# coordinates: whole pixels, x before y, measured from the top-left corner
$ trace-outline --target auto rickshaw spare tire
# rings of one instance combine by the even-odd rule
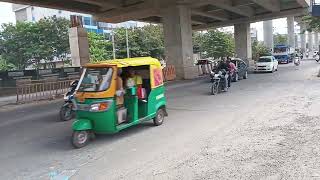
[[[155,117],[153,118],[153,122],[155,126],[158,126],[162,124],[164,120],[165,114],[165,113],[164,109],[160,108],[161,109],[158,109]]]
[[[81,148],[87,145],[89,142],[91,138],[91,133],[88,131],[84,130],[82,131],[74,131],[72,135],[72,142],[71,140],[72,145],[76,148]]]

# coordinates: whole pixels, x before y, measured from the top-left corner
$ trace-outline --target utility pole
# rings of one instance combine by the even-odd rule
[[[127,58],[130,58],[129,46],[128,35],[128,30],[126,25],[126,39],[127,53]]]
[[[116,59],[115,51],[115,47],[114,36],[114,32],[112,29],[112,40],[113,54],[113,59]]]

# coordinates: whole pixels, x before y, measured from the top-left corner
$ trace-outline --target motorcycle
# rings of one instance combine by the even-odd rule
[[[222,71],[220,71],[217,73],[211,72],[210,74],[212,86],[211,84],[211,95],[215,95],[222,92],[223,90],[227,91],[229,86],[225,87],[226,82],[225,82],[226,80],[225,75],[226,77],[227,73]]]
[[[300,58],[299,57],[295,57],[294,62],[295,65],[298,66],[300,65]]]
[[[76,80],[71,83],[67,93],[64,96],[65,103],[64,104],[60,109],[59,116],[60,114],[60,119],[63,121],[67,121],[72,119],[75,118],[75,112],[73,108],[73,103],[72,101],[74,98],[75,91],[78,85],[79,80]]]
[[[320,56],[317,54],[315,57],[316,62],[319,62],[320,60]]]

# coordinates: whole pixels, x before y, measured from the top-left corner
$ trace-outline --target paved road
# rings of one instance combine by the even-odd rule
[[[320,82],[316,75],[320,65],[312,61],[303,61],[298,70],[292,65],[281,65],[277,73],[255,74],[250,75],[249,79],[234,83],[230,92],[213,96],[209,95],[209,85],[207,81],[203,80],[172,85],[168,88],[169,116],[161,127],[153,127],[149,122],[113,135],[100,136],[87,147],[75,150],[70,146],[71,122],[58,122],[58,109],[61,102],[42,103],[20,107],[10,107],[0,110],[0,163],[0,179],[48,179],[54,172],[62,176],[66,176],[76,180],[107,179],[238,179],[258,179],[262,178],[281,179],[303,179],[320,178],[320,123],[319,119],[320,97]]]

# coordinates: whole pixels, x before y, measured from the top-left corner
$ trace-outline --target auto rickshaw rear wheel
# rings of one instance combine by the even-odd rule
[[[72,135],[72,142],[71,142],[74,147],[77,148],[81,148],[87,145],[89,142],[91,138],[91,133],[88,131],[84,130],[82,131],[74,131]]]
[[[165,115],[165,111],[162,109],[158,109],[158,110],[154,119],[153,120],[155,126],[158,126],[162,124],[164,120]]]

